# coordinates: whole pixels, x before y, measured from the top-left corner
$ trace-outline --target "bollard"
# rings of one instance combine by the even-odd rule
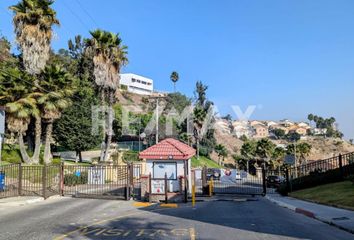
[[[192,189],[192,206],[194,209],[195,205],[195,199],[196,201],[195,196],[195,184],[193,184]]]

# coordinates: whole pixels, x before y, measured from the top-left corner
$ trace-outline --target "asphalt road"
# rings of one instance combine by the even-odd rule
[[[180,204],[178,208],[163,208],[156,206],[136,208],[132,202],[120,201],[64,198],[60,199],[52,199],[31,205],[11,208],[0,208],[0,239],[14,239],[18,240],[41,239],[169,239],[240,239],[244,240],[253,239],[298,239],[339,240],[354,239],[353,235],[318,221],[276,206],[263,198],[249,198],[253,201],[232,201],[228,198],[221,201],[198,202],[194,210],[189,204]]]

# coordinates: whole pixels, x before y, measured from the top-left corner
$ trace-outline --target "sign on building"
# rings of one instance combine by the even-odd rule
[[[93,167],[89,169],[88,174],[88,183],[91,184],[104,184],[105,182],[105,169],[102,167]]]
[[[151,193],[154,194],[164,194],[165,192],[165,180],[151,180]]]
[[[284,161],[284,163],[291,165],[294,165],[295,163],[295,156],[293,155],[286,155]]]

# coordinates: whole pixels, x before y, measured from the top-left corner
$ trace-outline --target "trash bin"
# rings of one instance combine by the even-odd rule
[[[4,191],[5,189],[5,172],[2,172],[1,170],[0,175],[0,191]]]

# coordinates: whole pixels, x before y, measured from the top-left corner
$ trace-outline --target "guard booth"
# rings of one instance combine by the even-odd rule
[[[177,140],[170,138],[168,138],[148,148],[140,153],[139,156],[145,164],[145,172],[143,176],[141,176],[141,199],[152,202],[158,202],[162,201],[171,202],[176,202],[187,201],[188,194],[191,192],[191,159],[196,153],[195,149]]]

